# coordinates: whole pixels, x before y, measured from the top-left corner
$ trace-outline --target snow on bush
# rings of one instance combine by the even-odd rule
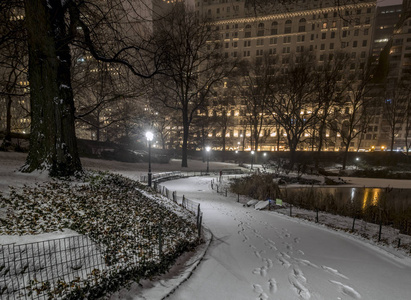
[[[177,256],[199,242],[195,220],[192,214],[184,211],[175,204],[160,197],[148,196],[144,186],[136,182],[121,176],[107,173],[88,173],[79,181],[70,181],[56,180],[17,190],[12,187],[9,196],[0,196],[2,210],[7,212],[0,219],[0,235],[30,235],[63,230],[68,228],[82,234],[86,234],[95,243],[99,245],[106,266],[105,271],[97,270],[89,275],[89,281],[60,282],[58,288],[54,287],[54,292],[61,294],[62,289],[75,285],[77,289],[77,296],[81,295],[80,290],[85,287],[89,290],[94,289],[89,282],[94,281],[109,290],[113,289],[113,277],[118,284],[123,283],[120,277],[128,279],[127,271],[144,277],[159,271],[164,271]],[[144,270],[136,270],[136,266],[140,266],[140,261],[144,261]],[[44,283],[34,282],[36,289]]]

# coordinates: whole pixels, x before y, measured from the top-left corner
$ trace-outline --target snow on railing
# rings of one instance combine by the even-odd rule
[[[171,191],[164,186],[157,184],[156,183],[154,187],[156,191],[169,199],[173,200],[176,203],[180,205],[187,210],[195,214],[196,218],[196,224],[198,232],[198,237],[201,238],[202,234],[202,221],[203,213],[202,213],[200,208],[200,204],[187,198],[183,195],[180,200],[177,196],[177,192],[175,191]]]

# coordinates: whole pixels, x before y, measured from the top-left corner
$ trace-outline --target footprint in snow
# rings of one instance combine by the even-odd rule
[[[273,267],[273,263],[271,259],[267,258],[265,258],[263,259],[267,267],[267,268],[271,269]]]
[[[295,258],[297,259],[294,260],[302,265],[306,266],[310,266],[318,269],[319,267],[316,265],[310,262],[309,260],[299,259]]]
[[[254,253],[256,256],[256,257],[261,259],[262,258],[260,253],[263,251],[254,251]]]
[[[260,268],[255,268],[252,273],[256,275],[262,275],[260,276],[265,277],[267,274],[267,268],[268,267],[264,266]]]
[[[344,294],[345,295],[352,297],[354,299],[361,299],[361,296],[356,290],[349,286],[343,284],[339,282],[330,280],[330,282],[339,286],[340,292]]]
[[[298,296],[305,300],[307,300],[311,298],[311,295],[309,291],[303,284],[295,275],[291,274],[289,277],[289,281],[291,284],[294,290]]]
[[[279,257],[278,260],[280,263],[282,265],[286,268],[288,269],[291,265],[287,260],[282,257]]]
[[[276,293],[278,289],[276,280],[274,278],[270,278],[272,279],[269,279],[268,284],[269,282],[269,289],[271,293]]]
[[[298,266],[294,266],[293,269],[293,271],[292,275],[299,281],[306,284],[307,280],[304,275],[302,271]]]
[[[257,299],[260,300],[267,300],[268,299],[268,295],[264,293],[261,293]]]
[[[340,277],[345,279],[349,279],[349,278],[342,274],[338,272],[339,271],[332,268],[325,266],[321,266],[325,271],[332,274]]]
[[[296,251],[302,255],[305,255],[305,253],[301,250]]]
[[[261,286],[262,285],[257,284],[253,284],[253,288],[254,292],[258,293],[259,294],[263,293],[264,292]]]

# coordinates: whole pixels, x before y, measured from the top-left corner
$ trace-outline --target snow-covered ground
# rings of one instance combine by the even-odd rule
[[[204,216],[204,224],[214,233],[214,238],[203,261],[190,278],[168,298],[173,299],[305,299],[368,299],[372,300],[401,299],[409,299],[409,285],[411,281],[411,259],[394,251],[388,251],[345,233],[333,231],[322,226],[273,212],[254,210],[236,202],[236,197],[226,197],[218,194],[210,189],[210,178],[203,177],[171,181],[163,184],[171,190],[175,190],[191,199],[200,203]],[[134,298],[129,294],[130,299]]]
[[[210,188],[211,177],[196,177],[162,183],[168,188],[201,204],[204,224],[209,228],[214,236],[203,260],[193,272],[192,276],[179,287],[169,298],[182,300],[187,299],[323,299],[368,299],[372,300],[401,299],[410,299],[409,288],[411,281],[411,259],[392,249],[377,246],[344,232],[337,232],[320,225],[274,212],[258,211],[238,203],[235,194],[228,197],[218,194]],[[15,170],[24,163],[25,154],[0,152],[0,192],[7,192],[9,185],[18,186],[48,179],[46,174],[23,174]],[[145,289],[134,285],[130,291],[124,290],[114,296],[113,299],[160,299],[173,289],[171,285],[179,283],[183,270],[178,270],[176,275],[170,273],[167,280],[158,282],[154,296],[147,298],[149,288]],[[109,170],[136,179],[147,172],[147,164],[137,164],[87,159],[82,159],[83,166],[90,169]],[[411,188],[411,181],[399,180],[345,178],[356,186]],[[153,172],[181,170],[180,161],[175,160],[166,165],[153,165]],[[200,161],[190,161],[188,170],[204,170],[207,164]],[[210,162],[210,169],[216,170],[236,167],[236,165]],[[186,262],[179,262],[180,269],[191,269],[189,257]]]

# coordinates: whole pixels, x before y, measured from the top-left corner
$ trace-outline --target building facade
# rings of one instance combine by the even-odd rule
[[[253,61],[266,55],[275,56],[277,61],[283,68],[287,68],[292,58],[307,53],[314,56],[314,60],[320,65],[330,59],[337,53],[345,52],[350,58],[349,64],[352,71],[360,66],[364,67],[372,53],[373,39],[373,32],[376,14],[376,1],[346,1],[344,5],[335,6],[335,1],[291,1],[287,4],[273,4],[269,1],[263,1],[264,5],[254,6],[252,1],[222,1],[202,0],[195,3],[201,17],[208,18],[215,28],[220,31],[220,41],[225,57]],[[237,99],[233,105],[227,109],[229,116],[233,118],[231,128],[225,132],[227,150],[250,150],[253,146],[252,129],[245,126],[247,117],[244,103],[248,99]],[[275,125],[267,121],[260,133],[261,141],[258,151],[270,151],[287,150],[284,131],[274,130]],[[305,142],[298,145],[298,150],[316,150],[315,140],[312,129],[304,134]],[[336,151],[343,149],[338,134],[334,134],[328,130],[325,134],[327,138],[333,139],[323,150]],[[221,138],[222,133],[215,130],[208,135],[219,149],[218,142]],[[351,151],[358,150],[361,146],[358,138],[350,147]],[[281,143],[277,142],[281,134]]]

